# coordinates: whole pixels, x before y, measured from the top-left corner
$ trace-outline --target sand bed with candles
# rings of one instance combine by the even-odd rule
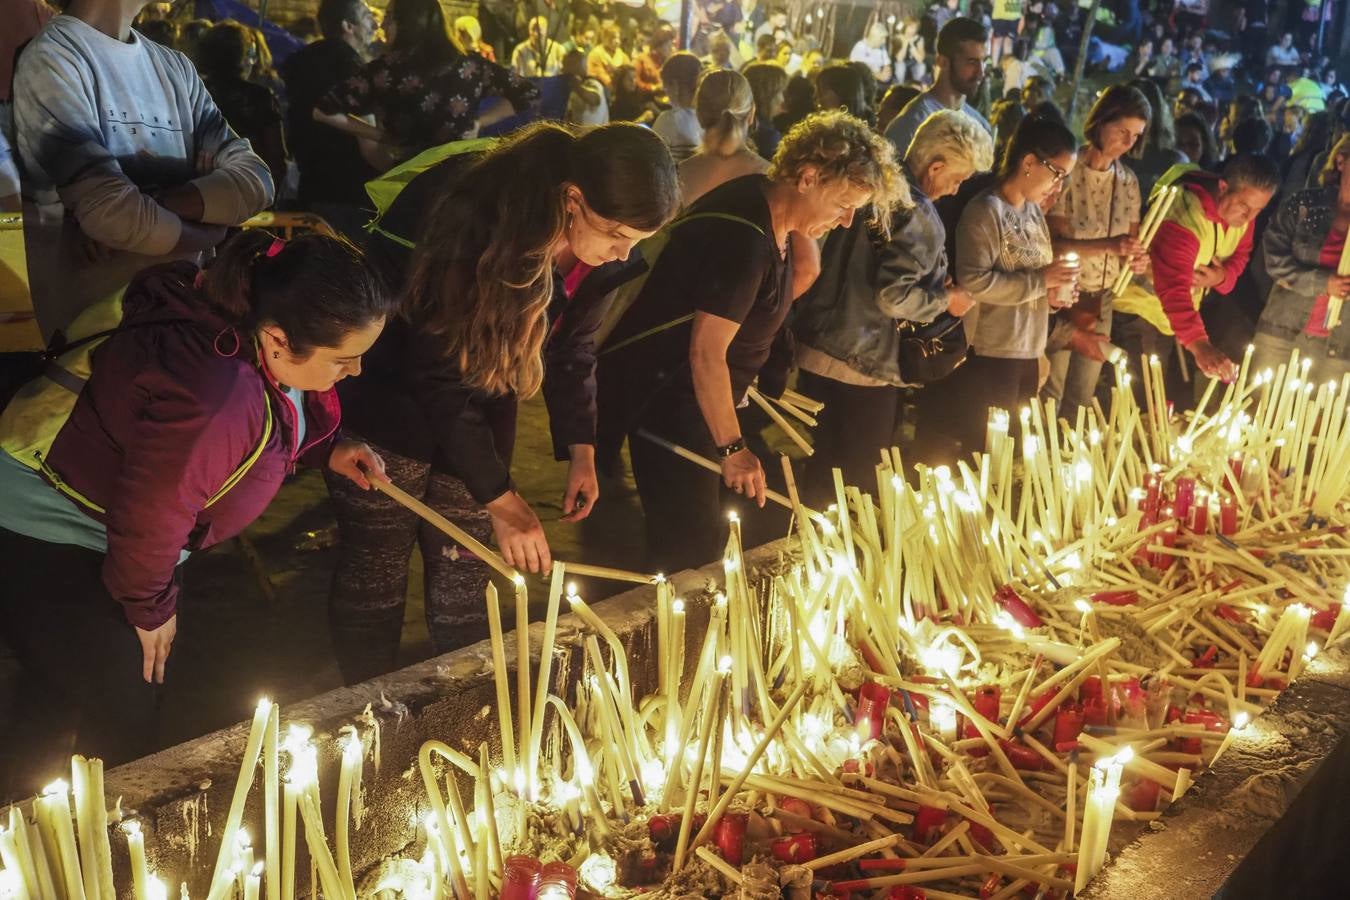
[[[526,621],[523,581],[510,603],[488,591],[496,704],[483,710],[498,733],[490,745],[446,734],[426,745],[408,777],[425,792],[419,838],[400,856],[354,874],[348,844],[360,824],[364,774],[377,765],[379,731],[365,720],[340,737],[336,797],[320,798],[313,740],[302,730],[280,731],[275,706],[259,707],[216,858],[209,897],[292,897],[306,874],[321,897],[627,897],[639,891],[654,897],[1014,897],[1028,887],[1061,897],[1083,888],[1123,839],[1120,822],[1151,823],[1221,756],[1253,764],[1231,803],[1234,817],[1277,816],[1302,765],[1297,729],[1325,727],[1312,715],[1268,730],[1260,714],[1350,623],[1342,613],[1350,570],[1344,496],[1350,481],[1350,384],[1311,386],[1297,360],[1207,391],[1197,416],[1170,417],[1157,364],[1150,366],[1144,405],[1118,389],[1109,416],[1086,410],[1070,424],[1045,405],[991,417],[986,452],[953,468],[921,469],[911,486],[898,453],[884,454],[873,496],[838,483],[835,507],[820,513],[794,505],[791,552],[776,564],[748,570],[733,519],[718,585],[680,598],[666,581],[656,583],[655,660],[633,660],[607,623],[569,588],[566,566],[554,566],[538,666],[521,646],[509,671],[502,630],[511,610]],[[6,884],[38,885],[20,896],[43,896],[41,877],[103,897],[99,823],[81,820],[79,840],[62,837],[63,784],[28,808],[15,808],[0,841]],[[247,803],[267,809],[258,862],[238,823]],[[580,682],[554,693],[562,641],[580,670]],[[655,691],[640,697],[629,666],[655,663]],[[100,806],[77,780],[75,818]],[[558,614],[568,608],[582,623],[581,634],[559,631]]]

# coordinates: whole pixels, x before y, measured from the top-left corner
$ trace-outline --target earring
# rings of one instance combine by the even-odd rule
[[[273,355],[275,359],[279,359],[281,355],[279,351],[274,351]]]

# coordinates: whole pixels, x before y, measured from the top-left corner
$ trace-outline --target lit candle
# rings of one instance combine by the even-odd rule
[[[144,847],[144,838],[139,821],[132,820],[123,824],[122,828],[126,836],[129,854],[133,886],[133,894],[134,900],[148,900],[148,886],[149,876]]]
[[[358,780],[363,758],[363,747],[360,739],[353,729],[344,740],[339,775],[336,816],[336,843],[338,871],[345,889],[354,893],[354,883],[351,863],[349,834],[352,806],[353,784]]]
[[[1210,768],[1215,766],[1223,754],[1228,748],[1238,733],[1247,727],[1250,721],[1250,715],[1245,711],[1241,711],[1236,714],[1226,735],[1209,763]]]
[[[243,759],[222,836],[222,841],[216,861],[207,900],[223,900],[232,880],[228,876],[231,867],[236,835],[240,827],[248,793],[252,785],[272,707],[270,700],[263,698],[257,705],[246,745]]]
[[[100,869],[96,857],[94,806],[96,801],[92,794],[89,770],[89,761],[81,755],[73,755],[72,760],[72,784],[79,841],[79,857],[84,890],[89,900],[99,900],[101,893],[99,877]]]
[[[43,795],[34,802],[44,837],[55,845],[60,862],[66,900],[87,900],[80,868],[68,786],[65,781],[59,780],[44,788]]]
[[[954,705],[948,701],[940,699],[932,699],[929,706],[930,724],[944,743],[949,744],[956,740],[957,722],[957,713]]]
[[[271,704],[264,740],[264,817],[265,839],[265,869],[268,900],[277,900],[281,895],[281,844],[279,807],[280,799],[279,743],[279,706]]]
[[[168,889],[163,880],[156,876],[150,876],[147,885],[147,900],[167,900]],[[184,885],[182,900],[188,900],[185,886]]]
[[[309,741],[311,731],[303,726],[290,725],[284,745],[289,759],[289,769],[283,787],[284,800],[282,818],[281,881],[281,900],[294,900],[295,891],[296,831],[298,804],[301,786],[317,775],[310,770],[316,765]]]
[[[1330,630],[1327,641],[1328,646],[1342,635],[1350,623],[1350,587],[1346,588],[1341,606]]]
[[[264,868],[264,862],[259,862],[254,865],[249,873],[245,876],[244,889],[243,895],[245,900],[258,900],[259,896],[261,878]]]
[[[15,828],[0,827],[0,862],[4,863],[4,868],[0,870],[0,874],[7,874],[14,880],[14,892],[23,900],[30,898],[41,898],[32,869],[30,860],[22,858]],[[11,822],[16,808],[11,806]]]

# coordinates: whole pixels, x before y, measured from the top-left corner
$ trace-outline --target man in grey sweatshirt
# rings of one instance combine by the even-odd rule
[[[24,220],[35,310],[45,336],[66,325],[85,307],[118,291],[140,269],[168,259],[196,257],[223,239],[225,226],[237,225],[271,204],[274,194],[273,179],[265,164],[227,124],[186,56],[142,38],[130,25],[147,0],[69,0],[65,13],[53,19],[20,55],[13,86],[16,145],[26,200],[34,205]]]

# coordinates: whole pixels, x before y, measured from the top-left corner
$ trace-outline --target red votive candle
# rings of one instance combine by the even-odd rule
[[[748,813],[726,813],[716,824],[713,835],[713,840],[725,860],[733,866],[739,866],[743,863],[744,853],[744,842],[748,821]]]
[[[1196,710],[1187,710],[1182,717],[1182,724],[1192,726],[1198,725],[1209,731],[1222,733],[1227,730],[1227,722],[1219,713],[1208,710],[1200,709]],[[1180,742],[1181,752],[1198,755],[1202,753],[1203,743],[1199,738],[1185,738]]]
[[[858,688],[858,700],[856,724],[860,738],[866,735],[866,739],[876,740],[881,737],[885,720],[886,711],[890,701],[891,693],[888,688],[874,681],[868,681]]]
[[[537,900],[573,900],[577,894],[578,874],[575,868],[563,862],[553,862],[543,867],[538,884]]]
[[[1176,518],[1182,521],[1186,521],[1195,502],[1196,483],[1194,478],[1186,477],[1177,478],[1173,507]]]
[[[1125,606],[1137,604],[1139,597],[1138,592],[1131,590],[1118,590],[1114,591],[1102,591],[1092,595],[1092,602],[1116,606]]]
[[[1234,498],[1230,495],[1220,498],[1219,533],[1226,536],[1235,534],[1238,529],[1237,509]]]
[[[799,864],[815,859],[818,854],[817,841],[815,835],[809,832],[802,833],[776,838],[771,845],[771,852],[775,858],[785,863],[794,864]]]
[[[889,900],[924,900],[927,896],[923,890],[914,886],[908,885],[900,885],[892,887],[888,895]]]
[[[1019,625],[1030,628],[1041,627],[1044,623],[1041,618],[1016,592],[1010,585],[1004,585],[996,591],[995,599],[999,604]]]
[[[1145,778],[1141,778],[1129,787],[1124,793],[1124,801],[1127,807],[1137,812],[1152,812],[1156,810],[1160,795],[1161,786],[1158,782]]]
[[[999,686],[983,686],[978,688],[971,700],[974,710],[991,723],[997,724],[999,720],[1001,692]],[[962,721],[961,734],[964,739],[980,738],[980,732],[973,722],[963,716]]]
[[[1202,494],[1192,506],[1188,517],[1187,526],[1191,533],[1202,534],[1207,532],[1209,524],[1209,500],[1207,495]]]
[[[1046,761],[1035,751],[1020,741],[1012,740],[999,740],[999,746],[1015,769],[1027,771],[1039,771],[1047,765]],[[972,836],[976,826],[972,823]]]
[[[934,832],[941,829],[946,820],[947,814],[946,810],[934,807],[919,805],[913,824],[913,832],[916,842],[927,844],[935,836]]]
[[[541,863],[537,859],[524,855],[514,855],[505,860],[502,887],[500,893],[501,900],[533,900],[537,891],[542,869]]]
[[[1070,701],[1066,701],[1060,705],[1055,714],[1053,736],[1054,747],[1058,750],[1065,745],[1071,745],[1075,744],[1085,725],[1085,716],[1083,708],[1080,704]]]

